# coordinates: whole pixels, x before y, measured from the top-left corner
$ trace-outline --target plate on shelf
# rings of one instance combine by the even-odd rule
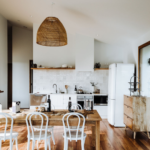
[[[62,67],[63,68],[68,68],[68,65],[67,64],[63,64]]]

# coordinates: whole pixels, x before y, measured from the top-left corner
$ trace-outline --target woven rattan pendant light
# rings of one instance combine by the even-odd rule
[[[67,34],[65,29],[63,25],[58,18],[54,17],[47,17],[42,23],[39,28],[37,34],[37,38],[36,43],[40,45],[47,46],[62,46],[67,45]]]

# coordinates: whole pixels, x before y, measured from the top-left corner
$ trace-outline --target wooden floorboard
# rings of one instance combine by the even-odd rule
[[[141,133],[137,133],[137,136],[135,141],[133,138],[133,132],[129,129],[127,127],[126,131],[125,128],[115,128],[110,125],[109,124],[106,119],[101,122],[100,129],[100,136],[101,150],[150,150],[150,141],[145,134]],[[19,133],[18,140],[18,144],[19,150],[26,150],[27,148],[27,130],[26,126],[16,126],[18,127],[14,127],[14,131],[20,132]],[[64,142],[62,135],[63,133],[63,127],[54,127],[54,133],[56,145],[53,145],[52,139],[51,142],[51,150],[63,150]],[[85,127],[85,132],[87,135],[87,137],[85,143],[85,150],[95,150],[95,147],[93,147],[92,140],[92,135],[91,128],[89,127]],[[74,141],[70,142],[69,140],[69,146],[68,150],[81,150],[81,143],[80,141],[76,142]],[[2,141],[2,146],[1,150],[8,150],[9,148],[9,140],[4,141],[6,142]],[[44,141],[41,141],[39,144],[39,150],[44,150]],[[30,149],[32,149],[32,142],[30,142]],[[2,131],[3,127],[0,127],[0,131]],[[13,149],[14,150],[16,150],[15,145],[15,143]],[[37,145],[36,144],[35,149],[37,149]]]

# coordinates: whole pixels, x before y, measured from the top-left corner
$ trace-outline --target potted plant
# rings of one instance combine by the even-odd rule
[[[94,94],[95,90],[95,86],[99,83],[90,82],[92,86],[92,91]]]

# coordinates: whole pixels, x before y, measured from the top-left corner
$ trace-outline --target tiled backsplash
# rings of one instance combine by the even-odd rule
[[[59,92],[59,87],[62,92],[64,91],[65,93],[65,85],[68,85],[68,93],[73,93],[76,84],[77,88],[79,88],[79,86],[82,86],[83,90],[87,92],[92,92],[92,87],[90,83],[91,82],[99,83],[96,85],[96,89],[100,89],[101,93],[108,93],[108,70],[99,70],[92,72],[80,72],[68,70],[34,70],[33,77],[33,91],[34,93],[38,92],[47,94],[50,93],[54,93],[55,91],[54,87],[53,89],[53,84],[57,84],[57,89]]]

